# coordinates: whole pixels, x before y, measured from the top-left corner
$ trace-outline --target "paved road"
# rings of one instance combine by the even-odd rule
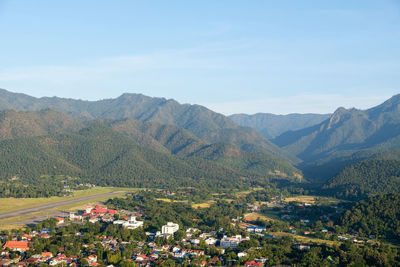
[[[52,203],[25,209],[0,214],[0,219],[4,219],[12,217],[21,216],[29,214],[35,212],[47,210],[53,208],[78,202],[97,198],[102,197],[114,195],[116,194],[127,193],[126,191],[115,191],[113,192],[105,193],[101,194],[84,197],[75,199]]]

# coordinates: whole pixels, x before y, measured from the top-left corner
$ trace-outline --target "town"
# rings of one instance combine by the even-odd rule
[[[271,195],[267,201],[230,201],[220,201],[207,208],[192,208],[181,202],[168,202],[155,199],[158,193],[142,192],[130,197],[111,199],[103,205],[88,206],[83,210],[71,212],[64,217],[51,218],[22,230],[2,231],[0,237],[2,248],[0,252],[0,266],[54,265],[65,266],[172,266],[176,265],[195,266],[224,266],[228,265],[257,266],[291,265],[287,255],[300,261],[317,250],[322,256],[322,261],[327,264],[338,264],[341,260],[335,250],[362,250],[372,246],[380,246],[373,236],[363,237],[356,233],[346,233],[338,226],[333,224],[334,217],[341,213],[341,207],[336,203],[327,206],[323,206],[306,202],[285,202],[278,196]],[[276,214],[277,218],[268,220],[261,214],[269,214]]]

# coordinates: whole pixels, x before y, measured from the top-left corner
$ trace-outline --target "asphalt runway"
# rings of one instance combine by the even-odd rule
[[[102,197],[110,196],[123,193],[128,193],[125,191],[116,191],[112,192],[100,194],[80,198],[63,201],[37,206],[31,208],[23,209],[5,213],[0,214],[0,219],[5,219],[13,217],[21,216],[25,216],[35,212],[48,210],[56,207],[70,204],[82,201],[84,201],[97,198]],[[32,221],[32,217],[31,219],[24,220],[19,222],[12,222],[15,223],[25,223],[25,221]],[[52,213],[56,214],[60,214],[60,211],[53,211]],[[39,216],[42,217],[44,216]]]

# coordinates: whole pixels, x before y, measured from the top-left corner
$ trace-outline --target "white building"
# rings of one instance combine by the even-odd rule
[[[175,223],[171,222],[168,222],[167,225],[162,226],[162,231],[161,231],[163,235],[166,235],[173,234],[179,230],[179,225]]]
[[[143,227],[143,221],[136,221],[136,217],[135,216],[131,216],[128,221],[127,221],[123,223],[123,227],[127,228],[128,229],[135,229],[141,227]]]
[[[143,227],[143,221],[136,221],[136,217],[135,216],[131,216],[128,221],[122,220],[117,220],[113,222],[113,224],[117,224],[121,225],[126,228],[129,229],[135,229],[141,227]]]
[[[220,246],[225,249],[230,247],[232,248],[236,248],[239,243],[244,240],[241,235],[235,235],[237,236],[230,237],[224,236],[220,241]]]
[[[217,241],[217,239],[212,237],[210,237],[205,240],[205,241],[207,245],[215,245]]]

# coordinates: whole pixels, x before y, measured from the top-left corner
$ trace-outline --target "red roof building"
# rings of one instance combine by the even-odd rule
[[[253,261],[249,261],[244,264],[245,267],[263,267],[263,264],[259,262],[255,262],[253,259]]]
[[[4,249],[8,248],[15,251],[25,251],[29,250],[29,242],[27,241],[7,241],[3,247]]]

